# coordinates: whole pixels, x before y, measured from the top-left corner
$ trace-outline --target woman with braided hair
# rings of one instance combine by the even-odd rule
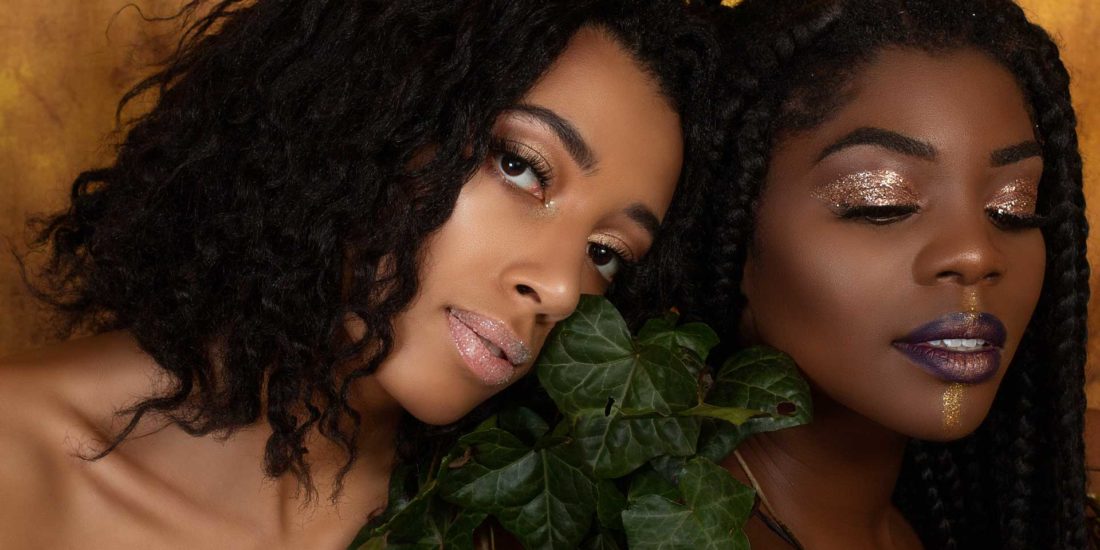
[[[138,85],[123,101],[151,98],[151,110],[128,125],[113,163],[77,177],[67,209],[39,225],[40,264],[27,257],[38,293],[63,314],[69,329],[93,335],[0,363],[0,548],[344,548],[370,516],[383,508],[394,461],[414,458],[420,435],[446,437],[423,426],[452,424],[528,372],[551,328],[574,310],[582,292],[612,296],[669,295],[688,211],[697,210],[707,170],[698,171],[700,144],[713,141],[713,117],[697,115],[716,63],[711,35],[674,0],[409,0],[221,0],[188,3],[182,17],[194,17],[178,50],[161,71]],[[313,499],[317,486],[331,499]]]
[[[1066,71],[1050,37],[1009,0],[746,0],[732,10],[715,8],[713,16],[726,38],[728,72],[726,189],[709,202],[707,230],[718,242],[699,257],[695,307],[728,340],[771,345],[790,354],[812,386],[815,421],[804,427],[752,435],[724,463],[735,475],[757,487],[760,504],[747,529],[754,548],[917,548],[1086,549],[1082,427],[1088,269],[1081,164]]]

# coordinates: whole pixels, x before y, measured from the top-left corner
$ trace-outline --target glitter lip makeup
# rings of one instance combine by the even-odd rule
[[[886,206],[914,204],[918,202],[918,196],[899,173],[889,170],[860,171],[846,175],[832,182],[816,187],[813,191],[813,196],[835,209],[842,209],[859,206]]]
[[[917,328],[904,338],[893,342],[894,347],[915,364],[945,382],[978,383],[987,380],[995,374],[1000,365],[1001,352],[1006,338],[1006,329],[1000,320],[988,313],[962,313],[950,313]]]
[[[533,355],[528,346],[521,341],[503,322],[463,310],[451,308],[448,312],[448,321],[451,334],[459,353],[469,370],[479,379],[488,385],[502,385],[508,383],[514,374],[516,367],[529,361]]]

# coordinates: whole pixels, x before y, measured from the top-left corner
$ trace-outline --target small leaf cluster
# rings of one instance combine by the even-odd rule
[[[379,525],[366,527],[351,547],[358,549],[474,549],[476,540],[490,539],[502,528],[531,549],[748,549],[743,527],[754,505],[755,493],[735,480],[720,464],[747,435],[804,424],[810,420],[809,388],[788,356],[767,348],[749,348],[728,359],[714,375],[704,361],[719,339],[708,326],[698,323],[679,324],[675,314],[648,321],[635,337],[617,310],[604,298],[584,295],[574,315],[554,328],[536,365],[539,381],[554,405],[547,410],[517,406],[507,408],[459,439],[457,445],[426,468],[406,467],[393,475],[389,508]]]

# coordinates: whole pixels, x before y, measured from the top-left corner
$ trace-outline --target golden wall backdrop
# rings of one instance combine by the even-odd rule
[[[0,277],[0,356],[39,345],[49,339],[42,312],[24,289],[4,239],[19,245],[24,242],[24,222],[28,215],[47,212],[63,204],[69,183],[80,170],[110,157],[110,134],[114,126],[114,107],[119,97],[172,43],[173,24],[145,22],[141,16],[169,16],[182,4],[182,0],[82,0],[75,2],[32,0],[4,0],[4,16],[0,23]],[[1090,202],[1089,218],[1094,228],[1100,227],[1100,56],[1091,51],[1100,35],[1100,7],[1095,0],[1019,0],[1032,17],[1057,37],[1072,75],[1074,99],[1079,113],[1082,149],[1086,162],[1086,193]],[[1090,372],[1100,370],[1100,310],[1090,307]],[[1090,239],[1090,257],[1095,267],[1100,254],[1100,228]],[[1100,381],[1090,385],[1090,403],[1100,408]],[[1094,270],[1092,289],[1100,289],[1100,268]]]

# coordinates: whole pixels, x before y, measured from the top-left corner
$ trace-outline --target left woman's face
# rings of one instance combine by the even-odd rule
[[[396,321],[396,347],[369,383],[375,385],[374,400],[388,398],[421,420],[433,424],[451,423],[528,371],[553,325],[572,314],[581,293],[602,294],[620,265],[645,256],[673,195],[682,164],[682,139],[679,118],[655,83],[616,42],[597,30],[583,29],[516,107],[504,113],[494,124],[495,151],[462,189],[452,215],[426,245],[419,295]]]
[[[882,51],[854,80],[850,101],[819,127],[782,139],[775,149],[758,208],[756,236],[745,269],[742,289],[748,300],[748,317],[760,340],[791,354],[823,397],[904,435],[945,441],[973,431],[984,418],[1032,314],[1042,286],[1045,261],[1044,237],[1034,228],[1035,202],[1043,164],[1024,98],[1012,74],[983,54],[968,48],[938,55],[898,49]]]

